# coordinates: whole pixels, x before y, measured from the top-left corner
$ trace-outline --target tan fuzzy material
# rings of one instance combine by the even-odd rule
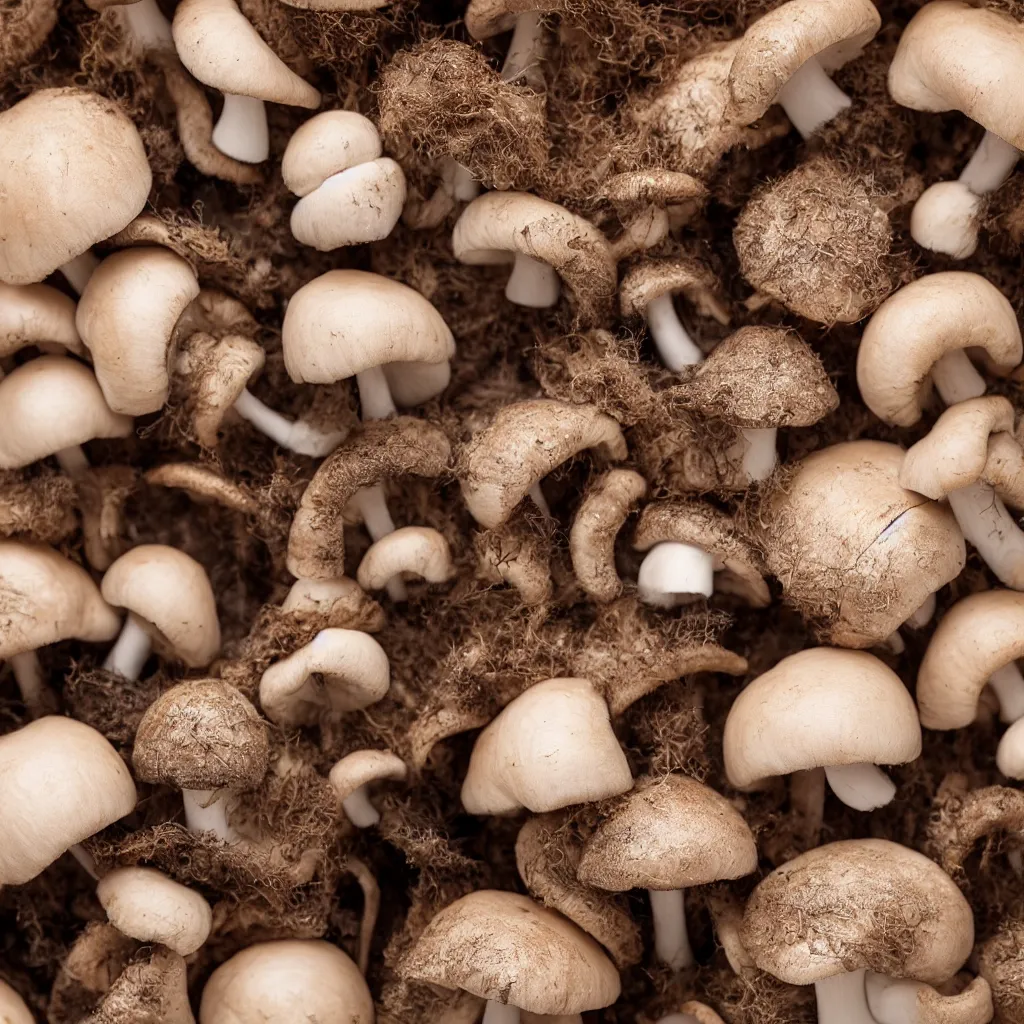
[[[962,793],[957,784],[961,779],[954,776],[945,780],[937,795],[932,816],[927,829],[927,851],[939,861],[945,871],[954,877],[963,880],[966,860],[980,840],[991,840],[1001,834],[1024,836],[1024,792],[1004,786],[988,786]]]
[[[57,544],[76,529],[75,510],[76,486],[67,476],[45,469],[37,475],[27,475],[22,471],[0,472],[0,536],[15,539],[47,544]]]
[[[213,468],[197,463],[166,463],[147,472],[143,478],[148,485],[185,490],[194,501],[202,503],[214,503],[243,514],[254,515],[258,509],[258,504],[250,492],[241,485],[224,477]]]
[[[1000,930],[982,945],[979,961],[980,974],[990,983],[998,1024],[1011,1024],[1024,1016],[1024,920],[1011,918],[1002,922]]]
[[[57,21],[57,3],[52,0],[19,0],[0,9],[0,83],[10,73],[16,71],[32,57],[45,41]]]
[[[602,195],[616,208],[626,210],[651,204],[662,206],[676,205],[692,201],[702,201],[707,197],[708,191],[704,184],[691,175],[677,170],[653,169],[651,170],[629,171],[610,176],[603,184]]]
[[[551,598],[553,589],[551,566],[552,540],[543,524],[534,524],[524,513],[499,526],[476,534],[473,542],[477,557],[477,572],[480,577],[490,583],[508,585],[517,591],[525,605],[542,605]]]
[[[96,1007],[128,965],[137,949],[138,943],[120,932],[108,922],[91,921],[85,926],[60,964],[50,994],[48,1020],[62,1024],[80,1021]]]
[[[181,956],[166,948],[158,945],[152,947],[147,958],[128,965],[113,984],[96,1011],[84,1019],[80,1024],[195,1024],[188,1000],[186,963]]]
[[[91,468],[75,481],[82,520],[83,540],[87,562],[96,570],[104,571],[123,553],[126,544],[124,514],[125,505],[135,488],[137,477],[133,467],[121,465],[111,465]]]

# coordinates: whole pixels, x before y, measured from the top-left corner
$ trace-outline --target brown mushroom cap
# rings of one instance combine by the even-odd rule
[[[92,1014],[81,1019],[80,1024],[196,1024],[188,1000],[187,965],[182,957],[168,948],[157,945],[131,958],[118,976],[110,984],[108,975],[115,965],[105,965],[102,969],[107,976],[101,987],[104,996]]]
[[[0,280],[12,285],[39,281],[95,244],[125,227],[144,207],[153,181],[142,141],[134,125],[116,103],[86,89],[40,89],[0,114],[0,222],[5,226],[0,241]]]
[[[721,284],[715,275],[700,260],[683,256],[670,259],[643,258],[633,262],[619,285],[619,298],[622,314],[626,317],[642,317],[648,304],[663,295],[681,293],[700,315],[713,318],[722,325],[729,324],[729,315],[721,297]]]
[[[79,356],[85,352],[75,324],[75,301],[55,288],[40,284],[15,286],[0,282],[0,357],[9,356],[25,347],[43,343],[58,344]]]
[[[1010,1022],[1019,1019],[1024,1015],[1024,956],[1020,955],[1024,947],[1024,918],[1010,917],[1003,920],[997,932],[980,946],[979,972],[990,984],[995,1008],[998,1014],[997,1020]]]
[[[702,199],[708,195],[707,187],[698,179],[682,171],[662,169],[621,172],[610,177],[603,182],[601,191],[606,199],[617,207],[624,208],[650,205],[669,206]]]
[[[339,801],[343,801],[364,785],[383,780],[404,781],[408,774],[408,768],[403,760],[389,751],[368,749],[355,751],[338,760],[330,770],[329,779]]]
[[[732,804],[717,792],[689,777],[674,774],[659,778],[638,779],[635,787],[603,819],[586,844],[577,874],[582,882],[604,889],[621,892],[631,889],[675,890],[748,875],[757,869],[757,849],[750,828]]]

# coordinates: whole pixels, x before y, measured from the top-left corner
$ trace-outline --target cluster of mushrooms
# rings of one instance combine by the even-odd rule
[[[0,10],[0,1022],[19,1024],[977,1024],[1024,1022],[1024,529],[1023,179],[1013,174],[1024,145],[1024,10],[1016,0],[800,0],[681,4],[593,0],[8,0]]]

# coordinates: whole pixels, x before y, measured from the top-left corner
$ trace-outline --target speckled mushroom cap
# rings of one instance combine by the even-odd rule
[[[726,720],[723,743],[725,766],[730,785],[746,789],[768,778],[814,768],[859,764],[905,764],[921,755],[921,731],[914,702],[900,678],[880,660],[867,652],[817,647],[791,655],[750,683],[736,698]]]
[[[452,576],[452,558],[448,542],[440,532],[428,527],[411,526],[397,529],[384,536],[369,548],[361,561],[357,571],[357,581],[365,591],[383,590],[392,578],[417,577],[432,583],[444,582]]]
[[[758,544],[764,549],[767,568],[782,584],[786,600],[798,608],[815,627],[823,642],[849,647],[869,647],[888,637],[932,594],[958,575],[966,562],[966,544],[950,509],[901,487],[898,480],[904,454],[898,446],[874,441],[855,441],[818,450],[791,467],[765,499],[758,521],[764,526]]]
[[[475,520],[488,529],[503,524],[532,486],[555,468],[588,448],[594,448],[600,456],[619,461],[627,456],[626,442],[617,421],[590,405],[574,405],[551,399],[530,399],[502,407],[488,426],[476,434],[463,449],[459,461],[458,476],[464,500]]]
[[[11,355],[25,347],[42,343],[58,344],[79,356],[85,352],[75,324],[75,301],[57,289],[43,284],[9,285],[0,282],[0,358]]]
[[[133,429],[132,418],[111,412],[91,370],[83,364],[62,356],[40,356],[19,366],[0,381],[0,469],[21,468],[46,457],[97,438],[126,437]]]
[[[13,988],[4,981],[0,980],[0,1019],[7,1024],[35,1024],[35,1019],[22,998]]]
[[[756,887],[747,904],[742,931],[743,944],[759,968],[788,983],[802,985],[864,968],[888,975],[938,984],[951,978],[970,955],[974,939],[973,912],[954,882],[933,861],[910,849],[881,839],[859,839],[826,844],[799,856],[774,871]]]
[[[165,545],[138,545],[117,559],[106,572],[101,583],[101,591],[105,600],[134,614],[149,632],[159,650],[193,668],[202,668],[211,663],[220,650],[221,636],[216,604],[209,579],[203,567],[183,552]]]
[[[361,787],[376,781],[404,781],[408,774],[408,769],[404,761],[390,751],[367,749],[352,752],[339,760],[331,769],[328,777],[339,801],[343,801]]]
[[[243,790],[257,788],[266,773],[269,756],[268,726],[254,707],[238,690],[221,680],[201,679],[182,683],[164,692],[147,710],[137,728],[132,756],[136,776],[142,781],[173,786],[180,789],[208,790],[226,788]]]
[[[995,589],[969,595],[958,602],[945,613],[931,638],[918,672],[916,693],[921,722],[928,729],[953,729],[966,727],[974,721],[981,692],[994,672],[1024,655],[1024,594],[1010,590]]]
[[[700,315],[710,317],[724,325],[729,323],[729,315],[721,297],[721,284],[707,266],[697,259],[685,256],[671,259],[641,258],[633,263],[623,277],[619,289],[619,298],[622,314],[626,317],[642,317],[648,304],[663,295],[681,293]]]
[[[975,348],[983,349],[988,356],[987,369],[1002,376],[1014,370],[1024,355],[1020,329],[1012,305],[994,285],[976,273],[951,271],[923,276],[890,296],[871,317],[862,337],[857,360],[857,381],[863,402],[886,423],[907,427],[919,421],[931,387],[930,368],[947,352]]]
[[[732,119],[747,126],[764,115],[788,81],[808,59],[815,57],[826,71],[834,71],[859,55],[864,46],[875,36],[881,25],[881,16],[871,0],[791,0],[771,10],[747,29],[735,52],[729,77]]]
[[[577,873],[581,881],[601,889],[620,891],[632,889],[675,890],[743,876],[757,870],[757,848],[750,828],[732,804],[717,792],[689,777],[673,774],[660,778],[639,778],[634,789],[612,808],[586,842]]]
[[[668,206],[705,198],[708,193],[707,187],[698,179],[682,171],[661,168],[659,169],[628,171],[613,175],[602,183],[601,192],[608,201],[618,208],[625,208],[650,205]]]
[[[901,33],[899,45],[889,69],[888,90],[896,102],[916,110],[939,112],[958,110],[1018,149],[1024,148],[1024,107],[1016,100],[1020,69],[1024,64],[1024,26],[1006,13],[952,0],[935,0],[922,6]]]
[[[637,551],[646,552],[659,543],[671,542],[698,547],[714,557],[716,566],[715,590],[740,597],[753,607],[767,607],[772,598],[765,579],[763,561],[754,546],[740,534],[732,517],[705,502],[693,499],[684,501],[655,501],[645,506],[641,514],[632,544]]]
[[[143,209],[153,182],[142,141],[133,123],[115,103],[86,89],[40,89],[0,114],[0,222],[5,226],[0,241],[0,280],[12,285],[38,282],[97,243],[121,230]]]
[[[611,1005],[619,996],[621,987],[618,972],[596,942],[565,918],[522,895],[483,889],[463,897],[437,913],[398,967],[403,977],[451,989],[462,989],[480,997],[546,1015],[576,1013]]]

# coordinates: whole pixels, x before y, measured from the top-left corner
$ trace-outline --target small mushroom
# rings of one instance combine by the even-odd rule
[[[544,76],[541,64],[544,54],[544,35],[543,20],[545,15],[559,9],[553,0],[470,0],[464,14],[465,28],[474,40],[483,41],[512,30],[512,35],[501,71],[502,79],[509,82],[519,80],[539,92],[544,90]]]
[[[28,346],[38,346],[43,352],[66,351],[82,356],[84,349],[75,324],[75,304],[73,300],[55,288],[40,284],[10,285],[0,283],[0,357],[7,357]]]
[[[623,233],[611,246],[613,258],[618,262],[641,251],[654,247],[668,237],[670,226],[670,212],[685,214],[696,209],[708,194],[706,186],[691,175],[677,170],[655,169],[643,171],[630,171],[610,176],[602,185],[603,196],[618,210],[625,227]]]
[[[870,971],[866,973],[865,986],[868,1007],[876,1024],[988,1024],[993,1015],[992,993],[988,983],[983,977],[974,978],[966,988],[957,994],[942,994],[932,986],[919,982],[892,978]]]
[[[407,766],[403,760],[389,751],[367,749],[352,752],[335,763],[329,774],[329,780],[350,822],[357,828],[367,828],[378,824],[381,816],[370,800],[368,787],[376,781],[405,781],[408,774]]]
[[[431,583],[442,583],[451,578],[453,571],[449,546],[443,535],[436,530],[426,527],[404,527],[384,536],[368,549],[357,570],[357,582],[366,591],[385,589],[390,581],[396,577],[403,579],[409,576],[421,578]]]
[[[7,1024],[35,1024],[35,1019],[22,998],[13,988],[4,981],[0,980],[0,1019]]]
[[[301,623],[318,622],[324,627],[358,628],[366,632],[378,632],[384,625],[383,608],[365,594],[356,581],[342,577],[326,580],[300,579],[293,584],[281,606],[281,612]]]

